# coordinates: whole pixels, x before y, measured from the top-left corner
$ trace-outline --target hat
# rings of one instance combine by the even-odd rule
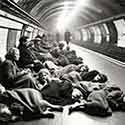
[[[64,47],[64,43],[61,43],[60,41],[59,46],[60,47]]]
[[[19,43],[24,43],[28,41],[26,40],[30,37],[26,36],[21,36],[23,37],[20,37],[19,41],[21,42]]]
[[[42,38],[47,36],[44,34],[43,33]]]
[[[39,76],[41,73],[46,73],[44,74],[50,75],[50,73],[48,69],[46,68],[42,68],[44,69],[40,69],[40,71],[38,73]]]

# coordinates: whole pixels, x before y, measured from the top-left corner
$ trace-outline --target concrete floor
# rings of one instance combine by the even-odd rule
[[[117,84],[121,87],[124,92],[125,92],[125,65],[119,65],[114,62],[113,62],[109,60],[106,60],[108,59],[104,57],[106,56],[100,56],[100,54],[96,54],[92,52],[94,51],[89,51],[86,49],[79,46],[73,45],[71,45],[73,49],[77,50],[77,55],[78,55],[84,59],[85,64],[87,64],[90,68],[91,69],[96,69],[105,74],[108,76],[110,82]]]
[[[111,117],[103,118],[90,116],[81,112],[75,112],[70,115],[68,115],[68,107],[67,105],[64,109],[63,113],[55,113],[55,118],[53,119],[43,119],[26,122],[23,122],[11,123],[8,125],[125,125],[125,113],[123,112],[115,112]],[[90,52],[86,51],[86,49],[84,49],[78,46],[72,45],[71,45],[73,49],[75,49],[76,50],[78,55],[82,57],[83,57],[85,63],[89,65],[90,69],[96,69],[103,73],[104,73],[109,76],[109,81],[117,84],[122,88],[125,93],[125,67],[123,66],[118,65],[107,60],[106,59],[96,55]]]

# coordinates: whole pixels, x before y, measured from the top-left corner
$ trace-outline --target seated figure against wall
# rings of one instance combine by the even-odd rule
[[[41,45],[41,40],[43,40],[39,38],[36,38],[31,40],[34,44],[34,46],[33,50],[40,53],[48,53],[50,51],[46,49],[44,49]]]
[[[20,54],[19,62],[19,66],[22,68],[28,67],[31,68],[37,72],[42,68],[42,64],[41,63],[38,59],[34,53],[31,48],[32,48],[33,43],[28,41],[27,39],[29,38],[25,36],[22,36],[19,40],[20,43],[18,47]]]
[[[36,85],[34,80],[30,72],[29,74],[29,71],[31,70],[23,70],[19,69],[16,63],[19,59],[20,55],[19,54],[19,50],[16,48],[11,48],[6,55],[5,59],[6,57],[6,59],[1,65],[1,73],[2,71],[1,77],[2,77],[1,81],[3,85],[6,89],[22,88],[35,88],[36,90]]]
[[[60,55],[64,55],[64,44],[63,43],[59,43],[59,45],[58,46],[51,49],[50,52],[54,58],[58,58]]]

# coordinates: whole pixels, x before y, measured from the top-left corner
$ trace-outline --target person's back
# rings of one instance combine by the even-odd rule
[[[68,31],[66,31],[64,35],[64,38],[67,44],[68,45],[70,41],[71,37],[70,39],[71,35],[72,34]]]
[[[87,99],[87,103],[85,105],[85,112],[89,113],[88,114],[100,116],[108,116],[112,114],[112,112],[110,108],[106,97],[107,95],[107,94],[103,89],[101,90],[96,90],[91,93],[90,94]]]
[[[50,52],[50,53],[54,58],[58,58],[59,54],[59,47],[54,47]]]
[[[27,39],[27,37],[21,37],[19,41],[20,41],[20,43],[18,47],[18,48],[20,52],[20,57],[19,61],[21,65],[21,67],[24,67],[29,64],[32,64],[34,61],[35,60],[37,59],[35,55],[32,51],[28,46]]]
[[[72,85],[70,81],[62,80],[61,80],[57,78],[51,78],[51,79],[48,84],[49,84],[46,88],[41,91],[44,99],[48,101],[53,104],[57,104],[64,105],[67,103],[67,104],[70,103],[71,103],[72,86]]]

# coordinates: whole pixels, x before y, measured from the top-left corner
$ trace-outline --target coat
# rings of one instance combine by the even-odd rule
[[[2,85],[7,89],[22,88],[36,88],[35,81],[30,75],[26,74],[22,74],[20,70],[14,61],[9,60],[5,60],[2,64],[1,69],[2,75],[1,73],[2,77]]]
[[[24,46],[19,46],[18,49],[19,47],[20,55],[20,59],[19,60],[21,67],[24,67],[29,64],[33,64],[35,62],[33,61],[37,59],[37,57],[36,56],[31,49]]]

